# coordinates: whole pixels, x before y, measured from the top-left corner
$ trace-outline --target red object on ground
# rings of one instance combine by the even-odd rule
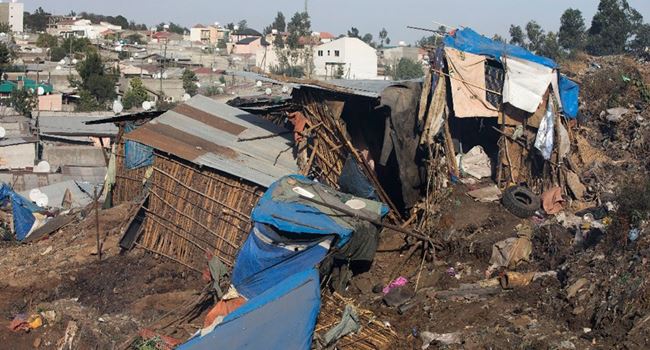
[[[226,300],[220,300],[210,311],[206,316],[204,322],[204,328],[210,327],[217,317],[221,316],[225,316],[229,314],[241,306],[246,303],[246,299],[242,297]]]

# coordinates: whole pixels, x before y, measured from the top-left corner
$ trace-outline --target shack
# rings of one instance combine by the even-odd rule
[[[196,271],[202,271],[212,254],[220,258],[227,266],[232,267],[236,255],[251,229],[250,213],[265,190],[277,179],[299,171],[292,151],[293,146],[290,133],[268,121],[200,95],[125,134],[125,157],[122,165],[116,165],[116,178],[130,178],[130,188],[144,188],[142,198],[148,197],[143,206],[144,217],[140,237],[135,243],[139,247],[169,258]],[[143,169],[144,178],[132,178],[134,169]],[[115,193],[122,191],[116,181]]]

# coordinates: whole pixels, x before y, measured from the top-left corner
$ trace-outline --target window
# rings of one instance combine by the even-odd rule
[[[319,50],[318,52],[318,56],[321,57],[323,56],[323,50]]]
[[[340,57],[340,51],[339,50],[336,50],[334,51],[335,57]]]
[[[327,51],[327,56],[331,56],[330,50]]]

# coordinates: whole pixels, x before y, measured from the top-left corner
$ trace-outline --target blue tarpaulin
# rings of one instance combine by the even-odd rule
[[[240,251],[236,260],[232,276],[232,283],[237,289],[240,294],[249,299],[255,297],[271,287],[279,281],[299,272],[312,268],[321,262],[329,250],[329,245],[323,239],[306,242],[294,243],[288,242],[282,243],[278,236],[266,225],[256,223],[250,235]]]
[[[33,203],[15,192],[7,185],[3,183],[0,187],[0,201],[4,202],[10,199],[12,206],[12,211],[14,226],[14,230],[17,240],[21,241],[25,239],[30,232],[36,220],[33,214],[35,212],[40,212],[44,210]]]
[[[211,332],[202,337],[197,337],[178,347],[179,350],[204,350],[223,349],[234,350],[248,349],[253,350],[282,349],[311,350],[312,337],[320,307],[320,287],[318,272],[313,268],[293,275],[283,280],[276,281],[276,285],[251,300],[225,317],[223,321]]]
[[[533,62],[552,68],[556,68],[557,64],[551,59],[536,55],[521,47],[495,41],[479,34],[470,28],[463,28],[458,30],[452,35],[447,35],[444,39],[444,45],[458,50],[480,55],[488,56],[501,61],[501,56],[510,56]]]
[[[149,146],[133,141],[127,140],[125,143],[125,166],[130,170],[152,165],[153,163],[153,148]],[[132,123],[127,123],[125,126],[125,132],[130,132],[136,129],[136,126]]]
[[[579,97],[580,89],[579,85],[564,75],[560,75],[559,82],[559,86],[561,102],[563,109],[565,115],[570,119],[574,119],[578,116],[579,106]]]
[[[295,187],[307,188],[326,187],[301,175],[292,175],[275,182],[262,197],[253,211],[251,218],[254,222],[269,224],[282,231],[307,234],[326,235],[338,235],[337,246],[342,246],[348,241],[353,232],[353,228],[338,221],[311,203],[307,204],[300,200],[300,195],[280,186],[285,186],[289,179],[295,182]],[[363,199],[369,206],[376,204],[377,215],[385,216],[389,209],[384,204]],[[334,191],[330,189],[328,193],[335,197]]]

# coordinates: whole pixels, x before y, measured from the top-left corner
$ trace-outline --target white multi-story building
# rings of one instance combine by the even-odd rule
[[[358,38],[344,37],[314,47],[313,51],[314,71],[315,75],[328,78],[340,77],[346,79],[378,79],[377,71],[378,61],[376,50]]]
[[[4,23],[9,24],[13,32],[24,32],[24,4],[12,1],[13,2],[6,2],[0,3],[0,23]]]

